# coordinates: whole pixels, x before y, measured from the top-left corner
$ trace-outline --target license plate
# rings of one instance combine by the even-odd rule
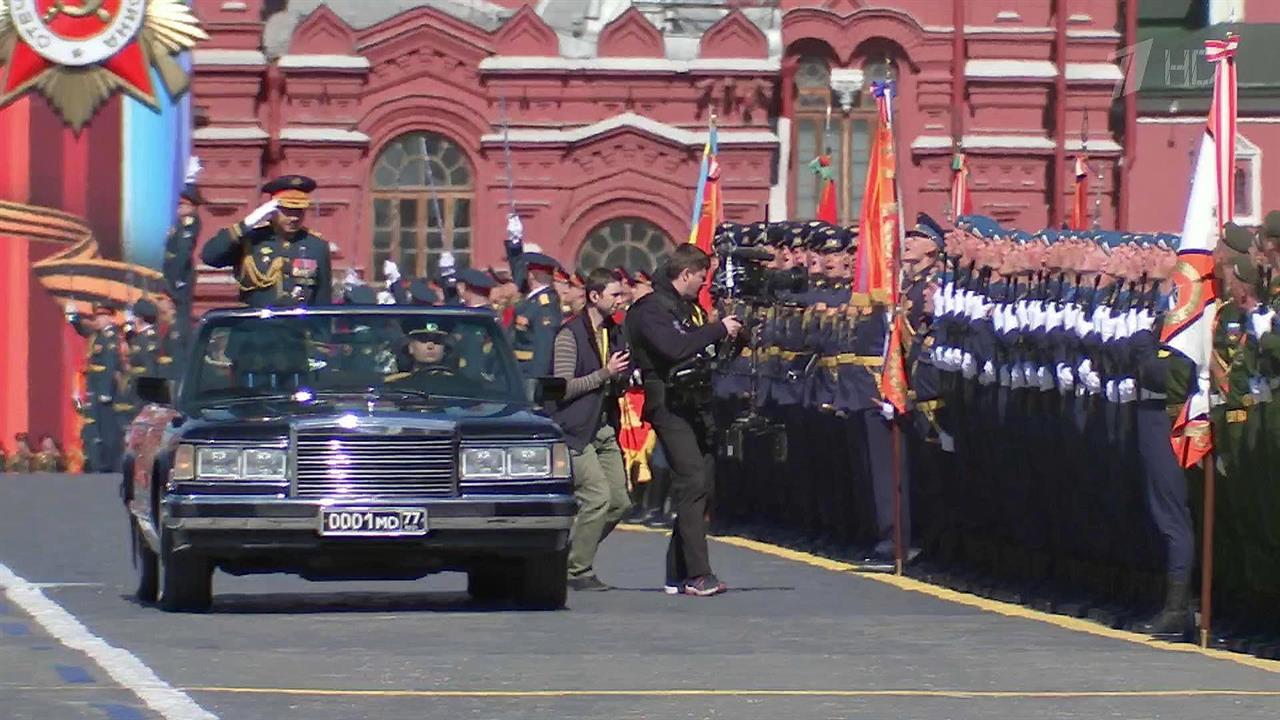
[[[427,514],[423,508],[323,508],[320,515],[320,534],[326,536],[408,536],[423,535],[427,533]]]

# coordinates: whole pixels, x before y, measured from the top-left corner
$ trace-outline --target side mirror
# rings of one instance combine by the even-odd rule
[[[137,379],[137,392],[140,399],[149,404],[155,404],[168,406],[172,404],[172,381],[165,378],[149,376],[144,376]]]
[[[530,396],[535,404],[542,404],[550,402],[558,402],[564,398],[567,386],[567,382],[564,378],[550,377],[527,379],[526,384]]]

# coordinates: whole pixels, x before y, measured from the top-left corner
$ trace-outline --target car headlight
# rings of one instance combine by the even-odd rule
[[[569,456],[567,448],[562,442],[552,445],[533,445],[502,448],[464,448],[461,453],[460,464],[460,478],[464,480],[497,479],[525,479],[554,477],[558,478],[569,477]]]
[[[509,476],[515,478],[548,477],[551,473],[551,449],[547,446],[522,446],[510,448],[507,452]]]
[[[463,450],[461,456],[461,477],[474,479],[485,478],[499,478],[504,476],[506,469],[506,452],[500,448],[469,448]]]
[[[201,479],[227,479],[232,480],[239,479],[241,472],[241,449],[203,447],[198,449],[196,456],[196,475]]]
[[[171,479],[175,481],[189,481],[195,478],[195,449],[193,445],[180,444],[176,449],[171,470]]]
[[[243,466],[242,477],[247,480],[286,480],[287,455],[285,451],[277,449],[246,449],[243,453]]]

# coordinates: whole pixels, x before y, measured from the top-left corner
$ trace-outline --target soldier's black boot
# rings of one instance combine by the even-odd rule
[[[1189,605],[1189,585],[1186,580],[1170,580],[1167,585],[1165,602],[1163,609],[1151,619],[1136,624],[1132,627],[1132,631],[1150,635],[1157,639],[1169,641],[1182,641],[1194,635],[1194,618]]]

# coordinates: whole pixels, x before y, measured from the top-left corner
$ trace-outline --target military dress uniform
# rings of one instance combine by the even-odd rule
[[[86,370],[86,401],[84,405],[84,417],[86,462],[93,472],[114,472],[118,467],[123,450],[123,431],[114,405],[118,391],[118,377],[122,368],[122,355],[120,331],[115,325],[107,325],[92,336],[89,346]]]
[[[554,339],[563,321],[560,299],[552,287],[547,286],[528,294],[515,306],[515,312],[511,330],[514,353],[522,373],[527,379],[551,376]],[[542,269],[552,272],[557,265],[552,258],[536,253],[525,253],[519,257],[519,265],[526,270]]]
[[[251,224],[238,222],[218,232],[202,249],[201,258],[208,265],[220,268],[232,268],[238,283],[241,301],[253,308],[329,305],[332,300],[332,270],[329,244],[313,231],[302,228],[287,237],[278,236],[268,217]],[[272,195],[281,208],[302,210],[310,206],[309,193],[317,187],[314,180],[300,176],[287,176],[263,185],[263,191]]]
[[[182,216],[170,229],[166,237],[162,269],[167,293],[174,303],[176,314],[175,324],[184,336],[190,333],[192,321],[192,310],[196,280],[196,273],[193,257],[200,234],[201,224],[198,215]],[[202,199],[196,186],[188,183],[183,190],[180,197],[196,205],[201,204]]]

